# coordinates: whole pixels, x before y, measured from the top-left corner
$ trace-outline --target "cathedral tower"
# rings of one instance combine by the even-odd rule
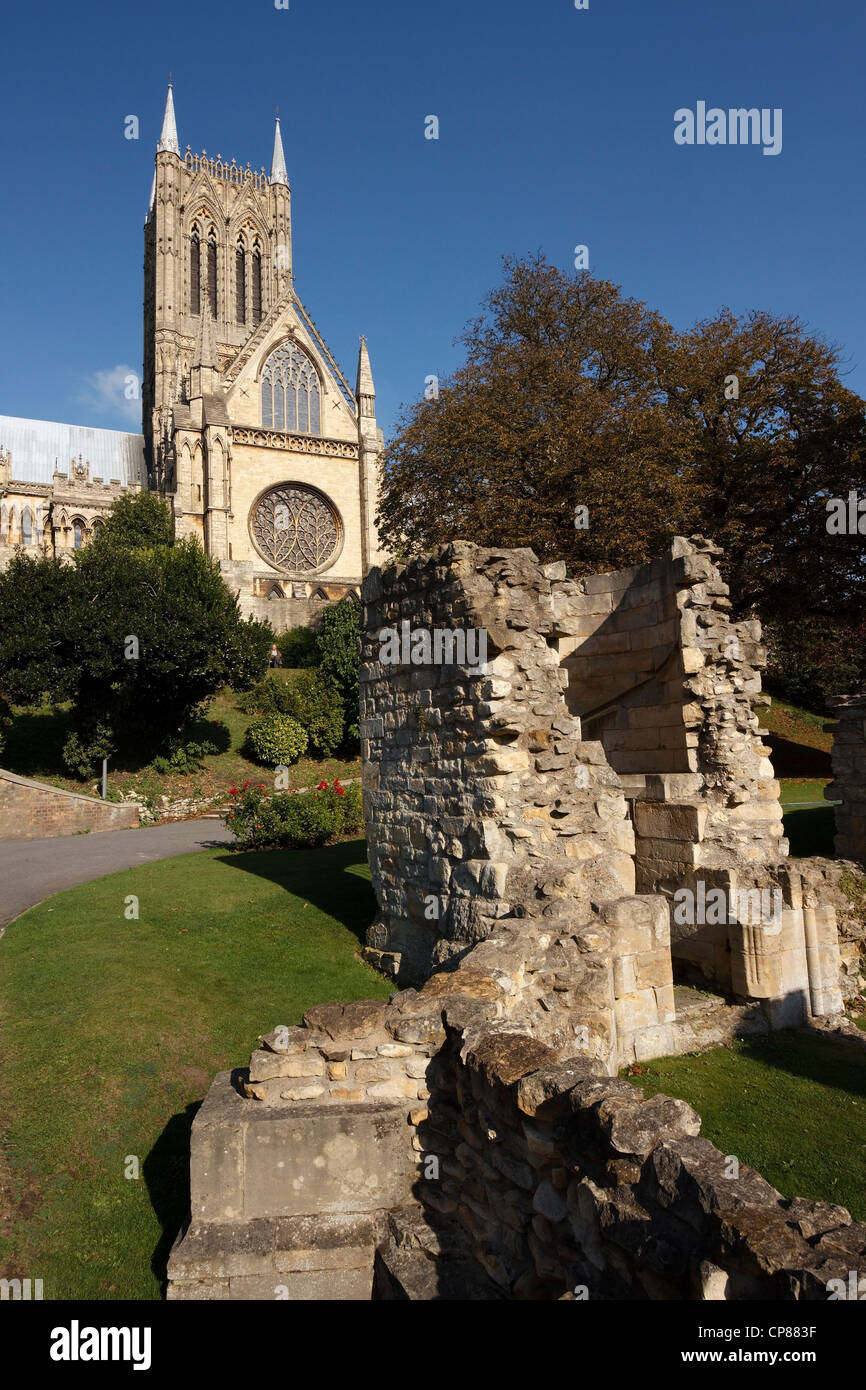
[[[241,594],[242,607],[283,627],[312,621],[320,604],[357,589],[366,570],[380,558],[375,526],[378,466],[383,440],[375,419],[375,396],[366,342],[361,339],[356,391],[352,391],[295,291],[292,260],[291,197],[279,118],[276,122],[270,175],[205,152],[180,154],[172,90],[169,86],[145,231],[143,428],[149,482],[172,501],[177,535],[197,534]]]

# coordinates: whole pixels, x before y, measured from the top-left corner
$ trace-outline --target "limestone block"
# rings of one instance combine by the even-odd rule
[[[630,1034],[639,1030],[657,1025],[660,1021],[656,996],[652,988],[637,990],[616,999],[614,1003],[614,1012],[617,1031],[618,1035]]]
[[[705,805],[681,803],[672,804],[652,801],[637,801],[634,810],[635,829],[638,835],[646,839],[654,840],[698,842],[704,838],[709,812]]]

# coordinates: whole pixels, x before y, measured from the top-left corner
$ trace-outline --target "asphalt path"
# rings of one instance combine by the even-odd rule
[[[170,823],[144,828],[97,832],[81,835],[0,842],[0,931],[18,915],[48,897],[63,890],[130,867],[235,842],[218,818],[208,818]]]

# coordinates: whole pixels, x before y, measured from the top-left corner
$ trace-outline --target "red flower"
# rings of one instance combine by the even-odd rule
[[[317,786],[317,790],[328,789],[329,785],[326,781],[321,781]]]
[[[340,786],[335,783],[335,789],[338,795],[345,795],[345,790]]]
[[[248,779],[243,785],[241,789],[241,791],[245,791],[250,785],[250,781]]]
[[[238,795],[238,790],[236,787],[232,787],[231,789],[230,787],[230,795],[234,796]]]
[[[266,788],[265,787],[265,784],[261,783],[257,786],[262,789]]]

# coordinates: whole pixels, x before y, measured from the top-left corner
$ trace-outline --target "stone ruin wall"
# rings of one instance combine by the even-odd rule
[[[866,695],[859,695],[835,702],[832,708],[836,722],[825,726],[826,731],[834,733],[832,761],[834,781],[824,790],[828,799],[842,801],[836,808],[836,827],[835,850],[837,858],[851,860],[866,866]]]
[[[409,566],[370,575],[362,670],[362,730],[369,855],[379,906],[366,955],[405,983],[390,1000],[325,1005],[307,1011],[302,1028],[277,1029],[261,1039],[246,1071],[218,1076],[192,1130],[190,1227],[176,1242],[169,1264],[169,1298],[549,1299],[553,1298],[826,1299],[829,1282],[866,1263],[866,1228],[838,1206],[784,1198],[746,1167],[732,1177],[728,1159],[699,1137],[700,1120],[687,1105],[663,1096],[650,1100],[612,1073],[626,1063],[689,1048],[690,1033],[675,1017],[669,896],[680,875],[715,872],[726,882],[783,885],[787,897],[780,933],[736,922],[727,928],[730,979],[769,1026],[788,1020],[791,996],[798,1018],[837,1010],[839,961],[821,861],[787,863],[775,784],[752,708],[761,653],[751,623],[732,632],[707,543],[677,541],[668,557],[623,587],[621,575],[566,582],[559,566],[540,567],[531,552],[493,552],[458,543]],[[634,670],[620,710],[587,741],[574,703],[596,698],[585,680],[568,695],[569,670],[580,657],[579,623],[604,592],[624,615],[638,590],[667,624],[675,605],[686,641],[646,672]],[[484,626],[489,642],[487,669],[381,664],[378,633],[405,621],[428,629]],[[655,765],[645,773],[613,769],[619,754],[641,752],[615,739],[606,757],[604,735],[650,728]],[[694,950],[697,932],[681,960],[727,982],[722,961]],[[658,716],[675,712],[678,689],[686,732]]]
[[[191,1220],[169,1257],[169,1299],[411,1300],[730,1299],[824,1300],[866,1269],[866,1223],[854,1223],[844,1207],[783,1196],[759,1175],[699,1136],[701,1120],[687,1103],[661,1095],[648,1099],[626,1079],[610,1078],[584,1057],[571,1056],[513,1027],[501,968],[481,969],[471,952],[451,971],[438,972],[419,990],[402,991],[390,1000],[327,1005],[308,1010],[303,1028],[279,1029],[262,1038],[247,1071],[218,1076],[192,1127]]]
[[[675,1048],[671,955],[679,978],[762,1003],[772,1027],[841,1009],[835,915],[806,866],[788,861],[778,786],[756,714],[764,655],[758,622],[731,623],[728,591],[713,560],[719,549],[701,538],[677,539],[659,561],[620,573],[567,581],[563,564],[540,566],[531,551],[495,551],[458,543],[408,565],[371,573],[365,585],[367,628],[362,644],[361,711],[368,846],[379,915],[368,936],[368,958],[403,983],[416,983],[487,936],[502,917],[592,928],[606,912],[649,914],[655,924],[637,973],[631,973],[626,936],[612,946],[614,1001],[604,1040],[599,1005],[570,988],[564,1012],[590,1011],[591,1054],[615,1065]],[[410,632],[458,629],[487,632],[487,670],[458,665],[383,664],[380,633],[406,623]],[[780,894],[781,920],[678,924],[670,907],[677,888]],[[550,1025],[527,999],[538,1026]]]

